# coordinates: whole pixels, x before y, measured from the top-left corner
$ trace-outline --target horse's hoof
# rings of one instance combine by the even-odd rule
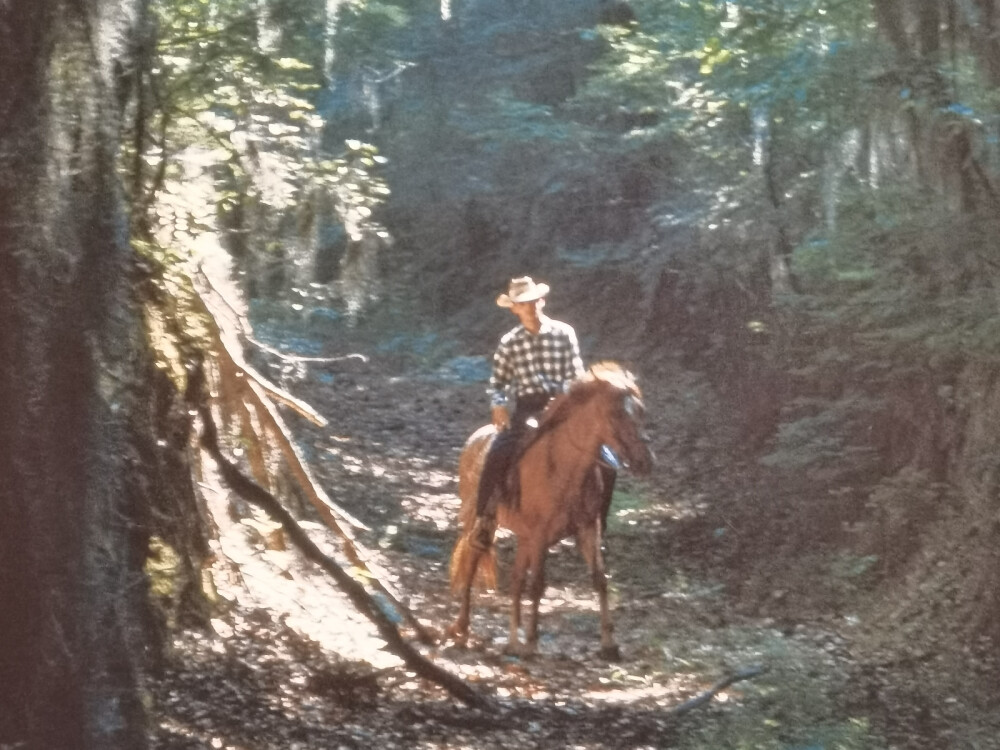
[[[457,646],[463,648],[467,648],[468,638],[468,631],[455,625],[451,625],[446,631],[446,636]]]
[[[622,658],[620,648],[616,643],[608,646],[602,646],[598,652],[598,657],[603,660],[611,662],[619,662]]]
[[[503,654],[523,659],[528,659],[535,655],[536,649],[535,645],[523,644],[519,642],[513,642],[506,645],[503,650]]]

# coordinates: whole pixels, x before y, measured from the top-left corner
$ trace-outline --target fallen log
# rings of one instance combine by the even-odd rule
[[[258,433],[253,430],[243,435],[256,448],[266,432],[284,458],[289,471],[326,526],[342,539],[346,554],[352,563],[371,575],[372,584],[388,599],[394,609],[413,629],[422,643],[431,644],[435,640],[386,582],[387,577],[368,556],[362,553],[349,529],[367,527],[333,502],[313,476],[297,448],[272,399],[284,403],[319,426],[327,423],[314,409],[275,386],[246,363],[241,352],[240,340],[245,337],[246,322],[235,306],[216,288],[202,271],[200,284],[194,284],[192,302],[203,317],[212,345],[210,349],[218,372],[218,401],[224,413],[233,414],[250,408],[265,431]],[[202,368],[201,377],[207,376]]]
[[[339,564],[319,548],[276,497],[242,472],[239,467],[224,455],[218,441],[218,432],[209,405],[203,397],[196,402],[202,426],[201,445],[217,464],[226,483],[244,499],[262,509],[281,525],[288,537],[308,560],[316,564],[333,578],[359,612],[374,624],[381,638],[386,642],[388,650],[400,658],[406,666],[419,676],[440,685],[452,695],[473,708],[492,709],[492,702],[464,681],[428,660],[404,638],[389,616],[364,587]],[[198,388],[204,377],[200,371],[192,374],[192,385]]]

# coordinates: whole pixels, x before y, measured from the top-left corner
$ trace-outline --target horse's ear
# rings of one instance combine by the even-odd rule
[[[634,419],[641,416],[645,410],[644,404],[637,394],[631,392],[627,392],[624,397],[624,408],[626,413],[629,417]]]

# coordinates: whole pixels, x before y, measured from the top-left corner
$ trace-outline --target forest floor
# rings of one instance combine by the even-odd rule
[[[468,708],[436,685],[409,674],[329,578],[300,557],[262,513],[246,505],[207,471],[201,484],[218,528],[213,573],[221,605],[210,630],[181,632],[150,690],[155,708],[152,746],[165,750],[209,748],[305,750],[339,748],[738,748],[822,750],[1000,747],[997,716],[990,713],[993,663],[982,654],[959,656],[875,636],[868,618],[879,609],[863,586],[863,570],[842,566],[833,583],[798,609],[788,584],[795,571],[761,574],[767,565],[741,571],[740,561],[765,558],[730,511],[739,503],[760,502],[737,460],[712,451],[711,419],[691,397],[698,387],[685,373],[661,371],[646,381],[648,428],[659,460],[652,477],[621,476],[606,537],[619,662],[598,658],[599,617],[582,560],[570,544],[557,545],[550,558],[539,655],[525,660],[505,656],[508,602],[502,591],[477,593],[469,648],[458,648],[442,636],[457,610],[448,586],[448,559],[456,534],[456,465],[461,444],[485,418],[484,384],[468,374],[483,365],[460,357],[434,369],[416,368],[408,358],[373,350],[366,361],[313,370],[287,387],[325,416],[331,424],[322,430],[293,419],[305,454],[332,499],[366,526],[356,537],[374,555],[385,583],[390,584],[429,630],[443,637],[422,653],[496,701],[496,711]],[[688,711],[677,707],[739,673],[747,675]],[[303,523],[320,545],[337,547],[331,533],[304,511]],[[498,539],[502,569],[509,569],[514,539]],[[981,705],[969,703],[967,688],[978,680]]]

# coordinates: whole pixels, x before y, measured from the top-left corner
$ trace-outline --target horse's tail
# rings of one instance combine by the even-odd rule
[[[459,458],[459,471],[458,492],[461,502],[458,520],[462,530],[453,550],[449,568],[452,592],[461,592],[471,584],[484,588],[495,588],[497,579],[497,565],[495,548],[491,547],[488,555],[472,549],[470,545],[470,534],[476,521],[476,500],[480,475],[485,458],[496,432],[491,424],[478,429],[467,441]]]
[[[497,559],[495,546],[491,546],[490,550],[485,553],[472,548],[469,534],[462,534],[456,543],[452,553],[449,568],[450,583],[452,593],[459,594],[471,585],[481,589],[495,589],[497,585]]]

